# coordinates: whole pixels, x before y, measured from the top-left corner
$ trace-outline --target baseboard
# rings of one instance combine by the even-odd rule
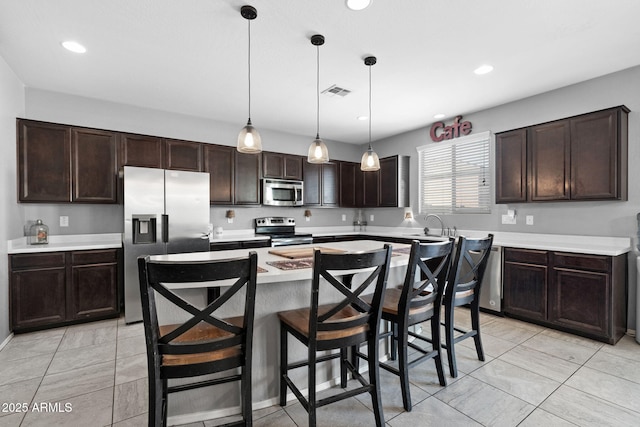
[[[13,337],[14,335],[13,333],[9,333],[11,334],[1,343],[0,344],[0,350],[2,350],[10,341]]]

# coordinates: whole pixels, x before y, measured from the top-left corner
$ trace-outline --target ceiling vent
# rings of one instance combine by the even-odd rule
[[[351,91],[347,89],[338,86],[334,84],[320,93],[332,97],[336,95],[342,97],[344,97],[348,95]]]

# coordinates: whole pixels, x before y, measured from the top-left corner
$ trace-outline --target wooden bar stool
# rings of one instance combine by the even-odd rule
[[[281,348],[280,373],[280,406],[286,406],[287,386],[294,394],[308,413],[310,427],[316,426],[316,408],[364,393],[371,394],[376,423],[379,427],[384,424],[380,392],[378,364],[378,341],[381,304],[384,294],[391,254],[391,246],[385,244],[384,248],[367,252],[339,254],[322,254],[318,249],[314,253],[314,260],[311,302],[310,307],[299,309],[279,312]],[[341,387],[346,388],[348,369],[362,386],[320,400],[316,399],[316,364],[335,359],[340,359]],[[369,365],[369,381],[365,380],[357,371],[348,357],[348,348],[367,342]],[[288,337],[289,333],[307,347],[308,356],[306,361],[290,363],[288,359]],[[334,304],[319,305],[319,298],[321,278],[345,296],[342,301]],[[302,367],[308,367],[308,398],[305,398],[289,376],[289,370]],[[349,275],[362,269],[369,276],[353,290],[341,280],[345,274]],[[375,289],[371,302],[366,302],[359,296],[375,281]],[[340,352],[318,356],[317,351],[338,350]]]
[[[446,342],[443,346],[447,351],[450,374],[453,378],[457,377],[457,368],[455,354],[455,344],[465,339],[473,337],[479,361],[484,361],[484,354],[481,341],[479,314],[479,296],[494,236],[490,234],[485,238],[472,239],[461,236],[458,241],[455,258],[452,264],[443,299],[445,334]],[[454,317],[455,307],[469,304],[472,328],[468,331],[455,326]]]
[[[145,334],[147,349],[149,388],[149,403],[148,426],[165,426],[167,418],[167,398],[170,393],[236,381],[240,382],[242,420],[228,425],[252,426],[251,370],[257,263],[257,253],[251,252],[248,257],[210,261],[176,262],[152,261],[147,257],[139,257],[138,262]],[[214,282],[236,280],[203,309],[198,309],[164,286],[173,283]],[[156,298],[159,295],[192,316],[182,324],[159,325]],[[219,318],[213,314],[244,287],[246,291],[243,301],[242,316],[230,318]],[[231,374],[221,377],[168,387],[168,379],[197,377],[233,369]],[[237,374],[236,368],[240,368],[241,373]]]
[[[391,327],[389,332],[380,335],[381,340],[391,336],[391,359],[395,361],[397,352],[399,352],[398,368],[380,361],[380,367],[400,377],[404,409],[408,411],[412,410],[409,382],[409,368],[430,359],[434,359],[440,385],[446,386],[441,355],[440,337],[441,303],[444,288],[451,264],[454,241],[450,240],[445,242],[429,243],[412,242],[408,265],[403,285],[399,288],[390,288],[386,290],[382,310],[382,319],[390,322]],[[431,337],[426,337],[409,330],[411,326],[430,320]],[[431,343],[431,350],[417,344],[418,340]],[[409,348],[416,350],[419,355],[409,360]],[[366,301],[372,301],[372,294],[362,298]],[[413,342],[409,342],[409,336],[415,338]],[[364,354],[357,353],[361,357],[366,358]]]

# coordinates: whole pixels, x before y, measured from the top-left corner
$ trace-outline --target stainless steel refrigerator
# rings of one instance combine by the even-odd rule
[[[124,229],[123,238],[125,269],[124,287],[126,323],[141,321],[142,317],[137,261],[138,256],[206,251],[210,250],[208,229],[210,210],[209,173],[203,173],[124,166]]]

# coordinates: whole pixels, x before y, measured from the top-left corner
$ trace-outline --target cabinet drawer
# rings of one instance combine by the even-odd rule
[[[53,267],[64,267],[65,263],[65,252],[51,252],[53,253],[29,254],[22,254],[10,255],[11,263],[12,270],[23,269],[31,269]]]
[[[567,253],[553,252],[554,266],[572,268],[582,270],[608,272],[610,269],[610,257],[599,255],[588,255]]]
[[[504,250],[504,260],[506,261],[545,265],[546,267],[547,261],[547,251],[506,248]]]
[[[105,263],[110,263],[117,262],[117,250],[106,250],[84,251],[71,252],[71,259],[72,265],[90,264]]]

